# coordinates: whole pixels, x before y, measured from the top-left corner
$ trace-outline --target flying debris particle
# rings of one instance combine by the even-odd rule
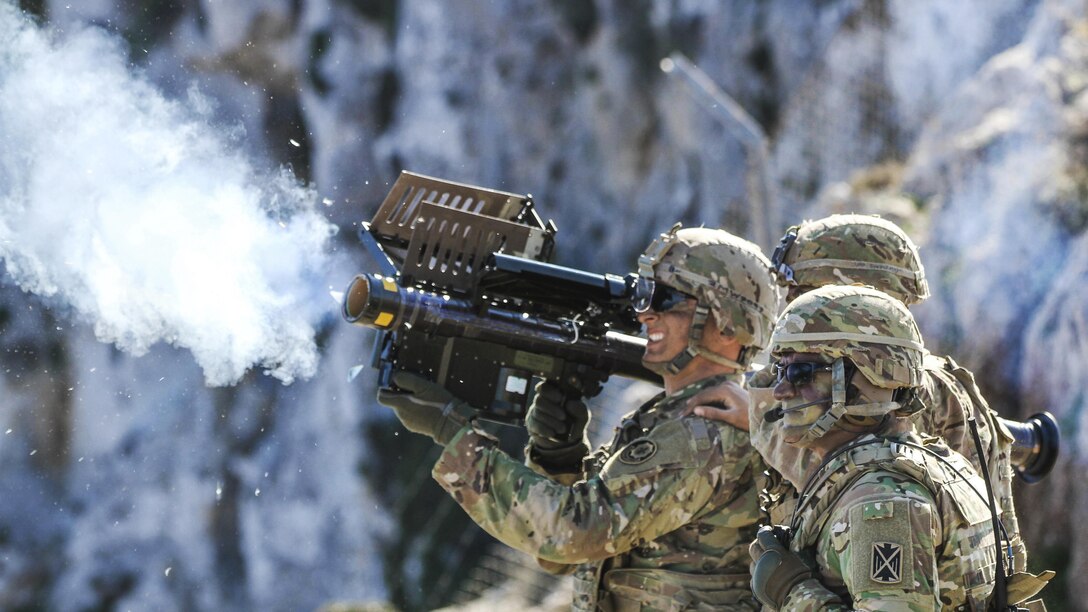
[[[215,493],[216,502],[221,501],[223,491],[221,482],[217,482]]]
[[[30,452],[30,456],[34,456],[38,452],[37,449],[35,449]]]
[[[299,147],[301,146],[299,142],[293,139],[290,139],[289,142],[292,146]]]
[[[340,291],[331,290],[329,293],[332,298],[337,304],[342,304],[344,297],[344,292]]]
[[[167,567],[164,573],[166,577],[169,577],[172,567]]]
[[[255,491],[255,496],[259,497],[260,493],[261,492],[259,488],[256,488]]]
[[[348,382],[353,381],[359,374],[363,370],[364,366],[360,365],[357,365],[349,369],[348,378]]]
[[[14,430],[10,428],[5,431],[5,434],[11,434],[13,431]]]
[[[322,201],[323,204],[328,207],[333,205],[334,201],[332,199],[328,198],[323,198]]]

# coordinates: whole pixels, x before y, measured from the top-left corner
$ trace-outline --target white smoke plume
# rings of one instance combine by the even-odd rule
[[[195,91],[185,100],[170,100],[130,68],[119,41],[94,27],[60,34],[40,28],[5,2],[0,2],[0,254],[9,276],[24,290],[41,296],[91,323],[98,338],[139,356],[158,341],[190,349],[210,385],[233,384],[251,367],[261,367],[285,383],[316,371],[315,325],[332,307],[322,282],[334,227],[314,208],[315,195],[286,172],[263,172],[240,153],[241,146],[210,120],[209,106]]]

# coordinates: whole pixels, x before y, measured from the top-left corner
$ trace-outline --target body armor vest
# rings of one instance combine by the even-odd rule
[[[953,602],[953,609],[985,610],[994,586],[996,563],[995,541],[983,485],[964,458],[941,445],[926,446],[927,450],[908,445],[902,440],[866,436],[848,446],[848,450],[835,455],[813,474],[799,498],[791,523],[794,533],[790,548],[810,562],[815,558],[818,542],[837,502],[862,476],[877,471],[888,472],[907,477],[925,487],[936,501],[934,512],[941,519],[943,537],[936,554],[939,583],[963,584],[967,600]],[[849,593],[839,592],[846,601],[850,601]]]

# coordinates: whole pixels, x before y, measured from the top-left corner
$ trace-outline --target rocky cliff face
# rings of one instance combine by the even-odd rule
[[[1077,475],[1083,473],[1082,447],[1083,397],[1076,384],[1084,331],[1080,324],[1083,312],[1077,293],[1084,264],[1085,195],[1083,139],[1086,103],[1084,69],[1088,52],[1083,5],[1054,2],[1041,6],[1018,45],[992,58],[956,92],[923,129],[907,166],[905,184],[931,210],[925,248],[928,269],[936,282],[936,299],[923,307],[923,322],[941,347],[975,369],[994,406],[1009,416],[1022,418],[1045,409],[1057,416],[1063,432],[1063,455],[1053,475],[1042,484],[1020,487],[1018,501],[1026,520],[1031,548],[1040,564],[1062,567],[1069,602],[1083,601],[1088,584],[1082,579],[1084,532],[1079,526],[1085,490]]]
[[[534,195],[543,213],[558,223],[558,262],[599,271],[625,271],[652,236],[673,223],[719,225],[772,247],[770,237],[799,218],[840,210],[881,211],[903,221],[921,245],[935,296],[917,310],[930,343],[978,372],[991,402],[1009,417],[1048,408],[1060,418],[1068,444],[1053,477],[1019,493],[1035,557],[1064,572],[1051,601],[1078,602],[1088,599],[1081,459],[1083,309],[1077,302],[1088,259],[1085,244],[1085,45],[1088,29],[1083,6],[1073,0],[733,2],[335,0],[183,1],[140,4],[105,0],[93,3],[19,2],[40,17],[59,44],[89,23],[124,43],[134,71],[171,97],[183,100],[194,86],[213,102],[208,121],[239,135],[233,142],[263,164],[286,164],[323,199],[322,214],[342,229],[333,248],[363,265],[352,225],[369,218],[400,169]],[[286,387],[255,371],[234,386],[209,388],[189,352],[159,345],[137,358],[96,340],[91,325],[50,301],[11,288],[3,292],[3,391],[0,476],[9,492],[0,502],[0,601],[7,607],[175,609],[311,609],[333,599],[388,600],[419,609],[444,603],[486,539],[466,528],[458,510],[444,507],[427,474],[434,448],[401,432],[372,404],[373,382],[366,372],[349,384],[347,370],[367,359],[369,335],[329,317],[318,329],[318,375]],[[682,51],[748,112],[767,135],[777,201],[768,210],[751,208],[746,181],[747,151],[712,109],[658,67],[661,58]],[[331,273],[327,282],[337,289],[348,281]]]

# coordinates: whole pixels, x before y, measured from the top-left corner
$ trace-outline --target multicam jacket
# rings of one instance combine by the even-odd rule
[[[500,451],[492,440],[467,426],[451,440],[431,473],[480,526],[505,544],[553,564],[575,565],[575,609],[652,610],[756,610],[759,605],[750,592],[747,551],[760,519],[755,479],[764,467],[748,442],[748,434],[729,425],[686,414],[685,401],[700,390],[737,377],[717,376],[695,383],[670,396],[659,396],[625,417],[612,442],[586,458],[584,479],[568,486],[536,472]]]
[[[969,371],[957,365],[951,358],[926,355],[923,384],[919,389],[919,398],[924,408],[913,415],[912,420],[919,431],[926,435],[939,436],[948,446],[968,459],[977,473],[982,474],[982,466],[967,421],[970,416],[975,417],[998,509],[1013,552],[1013,571],[1026,571],[1027,553],[1021,537],[1013,501],[1010,451],[1013,438],[982,398]],[[754,374],[749,383],[751,441],[770,467],[785,479],[772,478],[765,502],[774,524],[784,523],[791,513],[796,493],[794,487],[802,484],[816,463],[813,453],[785,443],[781,438],[780,429],[762,417],[774,404],[770,391],[774,384],[769,367]]]
[[[914,415],[915,424],[921,432],[935,432],[954,450],[967,458],[978,473],[982,474],[982,465],[966,419],[974,415],[989,476],[1001,522],[1009,538],[1008,543],[1013,551],[1013,571],[1022,572],[1027,570],[1027,552],[1021,537],[1013,497],[1013,470],[1010,456],[1013,437],[985,401],[977,387],[972,373],[958,365],[951,358],[929,355],[924,362],[927,382],[923,389],[921,399],[924,405],[941,408],[936,410],[927,408]]]
[[[984,500],[984,484],[963,457],[930,438],[922,451],[917,437],[910,435],[884,439],[869,435],[856,440],[818,469],[800,495],[792,524],[795,533],[790,546],[816,569],[816,578],[803,581],[792,589],[782,610],[794,611],[837,610],[984,610],[994,585],[996,551],[990,514]]]

